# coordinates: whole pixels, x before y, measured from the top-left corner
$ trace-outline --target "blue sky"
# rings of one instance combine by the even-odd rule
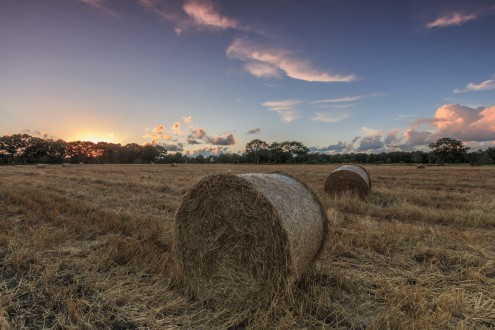
[[[268,142],[296,140],[320,152],[373,152],[420,149],[444,135],[459,139],[476,149],[494,146],[495,135],[495,3],[491,1],[301,1],[279,0],[268,1],[124,0],[1,0],[0,5],[0,135],[24,132],[68,140],[99,140],[118,143],[160,143],[172,150],[203,154],[242,150],[247,142],[257,137]]]

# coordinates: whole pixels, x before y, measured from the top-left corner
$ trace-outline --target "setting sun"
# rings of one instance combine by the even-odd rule
[[[85,133],[78,134],[71,140],[78,141],[89,141],[94,143],[103,142],[112,143],[116,143],[115,139],[115,135],[112,133],[101,133],[87,132]]]

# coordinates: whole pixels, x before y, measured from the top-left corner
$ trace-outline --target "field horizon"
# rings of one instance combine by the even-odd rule
[[[427,166],[422,170],[410,165],[364,165],[371,177],[372,191],[363,200],[353,196],[330,197],[323,189],[326,178],[338,165],[177,164],[141,165],[54,165],[44,168],[28,165],[0,166],[0,329],[54,328],[112,329],[215,328],[235,329],[278,328],[350,328],[354,329],[411,328],[495,328],[495,166]],[[228,172],[237,173],[262,173],[280,171],[295,177],[311,188],[323,205],[329,220],[329,233],[321,254],[293,286],[290,295],[267,310],[251,309],[243,311],[220,310],[192,297],[174,280],[177,273],[173,252],[173,220],[184,194],[204,175]]]

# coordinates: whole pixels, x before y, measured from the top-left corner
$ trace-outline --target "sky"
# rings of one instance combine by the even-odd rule
[[[442,136],[462,140],[473,149],[495,146],[495,0],[442,1],[288,0],[0,0],[0,135],[23,133],[52,139],[102,141],[116,143],[162,144],[169,150],[202,155],[243,151],[249,140],[258,139],[268,142],[299,141],[314,151],[325,153],[403,151],[422,150]]]

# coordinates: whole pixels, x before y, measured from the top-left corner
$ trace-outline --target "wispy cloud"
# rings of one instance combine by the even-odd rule
[[[294,53],[289,50],[256,44],[245,39],[237,38],[226,50],[226,54],[229,58],[238,59],[247,63],[243,66],[248,72],[257,77],[276,77],[281,72],[291,78],[311,82],[350,82],[356,80],[355,74],[347,75],[330,74],[331,72],[315,69],[309,61],[297,57]]]
[[[298,104],[302,102],[299,100],[294,100],[290,99],[288,100],[268,101],[261,104],[266,107],[269,111],[277,113],[279,115],[283,122],[288,123],[300,117],[295,107]]]
[[[325,99],[321,100],[313,101],[312,104],[316,104],[333,103],[352,102],[363,99],[365,97],[363,96],[348,96],[350,97],[345,97],[329,99]]]
[[[472,82],[467,84],[464,88],[458,89],[456,89],[452,92],[457,93],[461,93],[474,91],[478,91],[495,90],[495,76],[494,74],[492,79],[486,80],[480,83],[476,83]]]
[[[193,22],[197,27],[221,30],[226,29],[242,29],[241,25],[237,20],[233,19],[223,16],[216,10],[211,2],[207,1],[189,0],[191,1],[186,1],[183,7],[184,12],[191,18]]]
[[[341,121],[352,117],[352,113],[339,113],[339,114],[324,112],[316,112],[312,118],[310,118],[314,121],[324,122],[329,123],[333,123]]]
[[[171,22],[175,25],[174,30],[180,36],[186,29],[195,28],[201,30],[217,31],[221,30],[232,29],[243,31],[249,31],[250,29],[235,19],[222,15],[216,5],[212,2],[208,0],[191,0],[181,1],[159,0],[137,0],[138,4],[167,21]]]
[[[186,124],[191,122],[192,120],[192,116],[186,116],[182,117],[183,122],[186,123]]]
[[[94,8],[103,14],[108,16],[119,17],[120,17],[120,15],[105,5],[106,0],[78,0],[81,2],[90,6]]]
[[[477,19],[480,15],[477,13],[470,13],[468,14],[459,12],[455,12],[437,18],[434,20],[426,24],[426,27],[430,29],[433,28],[453,26],[458,26],[470,21]]]

